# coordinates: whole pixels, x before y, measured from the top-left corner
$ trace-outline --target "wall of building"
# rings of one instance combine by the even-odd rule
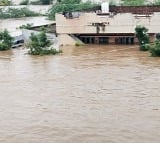
[[[160,12],[160,6],[110,6],[110,12],[121,13],[126,13],[141,14],[151,14],[155,12]]]
[[[56,14],[56,29],[57,33],[66,33],[70,34],[83,33],[97,33],[96,26],[92,26],[92,23],[96,23],[103,22],[109,23],[109,24],[105,26],[105,31],[102,31],[102,29],[100,26],[100,33],[121,33],[128,32],[130,33],[134,31],[134,22],[135,22],[133,18],[135,18],[130,14],[122,14],[124,15],[119,14],[115,16],[113,17],[115,18],[111,18],[107,16],[97,16],[96,13],[84,13],[78,18],[70,19],[66,19],[63,15],[59,14]],[[125,26],[125,31],[123,29]]]
[[[67,34],[59,34],[58,37],[59,45],[75,45],[76,44],[76,40],[72,38],[72,37]]]
[[[147,15],[140,14],[124,13],[119,13],[115,15],[98,15],[94,12],[89,12],[91,13],[80,13],[80,16],[76,18],[67,19],[64,15],[60,14],[56,14],[56,30],[60,38],[59,37],[61,44],[66,45],[75,45],[76,40],[73,38],[69,36],[69,34],[82,35],[84,34],[93,35],[95,34],[101,36],[105,35],[106,36],[112,34],[112,36],[107,36],[109,37],[108,42],[109,44],[113,44],[115,43],[115,39],[114,35],[118,35],[119,37],[123,37],[124,33],[126,36],[130,34],[134,37],[135,29],[136,25],[142,25],[149,29],[148,33],[150,34],[150,38],[152,42],[154,39],[154,34],[156,33],[160,33],[160,12],[154,12],[153,14]],[[93,27],[93,23],[105,23],[105,27],[104,28],[100,26],[100,30],[98,34],[97,32],[97,27],[94,25]],[[134,39],[134,43],[138,43],[137,39],[135,37]],[[126,41],[125,37],[122,41]]]
[[[101,15],[97,15],[97,14],[93,12],[91,13],[85,13],[81,14],[78,18],[69,19],[65,18],[62,14],[56,14],[56,29],[57,33],[62,34],[68,34],[87,33],[97,33],[96,26],[92,26],[92,23],[105,23],[105,28],[103,32],[102,27],[100,27],[100,33],[134,33],[136,25],[143,25],[149,29],[149,33],[155,33],[160,32],[160,14],[159,12],[151,14],[149,17],[145,15],[136,15],[129,13],[119,13],[113,16]]]

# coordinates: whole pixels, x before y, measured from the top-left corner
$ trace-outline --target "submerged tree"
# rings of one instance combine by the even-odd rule
[[[153,44],[150,44],[149,49],[149,50],[151,54],[151,56],[156,57],[160,57],[160,40],[156,40]]]
[[[149,43],[149,38],[148,33],[147,35],[148,29],[146,27],[142,26],[136,26],[135,30],[136,38],[137,36],[139,43],[141,52],[142,51],[147,51],[148,49],[146,45],[147,44]]]
[[[50,55],[48,54],[53,55],[59,53],[59,51],[57,51],[57,50],[53,48],[49,48],[52,44],[53,43],[49,40],[48,39],[45,31],[43,30],[38,34],[36,35],[32,33],[30,37],[30,41],[28,45],[27,45],[29,48],[29,54],[34,55]]]
[[[12,47],[13,39],[7,30],[2,31],[4,32],[0,32],[0,51],[7,50],[8,50]]]

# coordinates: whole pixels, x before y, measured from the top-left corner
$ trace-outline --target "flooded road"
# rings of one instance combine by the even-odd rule
[[[103,46],[99,47],[93,46],[88,47],[65,47],[61,55],[43,57],[26,55],[23,49],[15,49],[12,51],[0,52],[0,142],[3,143],[160,143],[160,98],[160,58],[151,58],[147,52],[139,52],[136,48],[130,47],[115,47]]]

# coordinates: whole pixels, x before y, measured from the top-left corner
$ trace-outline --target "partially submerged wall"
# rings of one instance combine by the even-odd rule
[[[95,27],[93,24],[94,23],[104,23],[105,25],[104,29],[103,30],[101,26],[99,32],[100,34],[117,33],[135,33],[135,29],[136,25],[142,25],[149,29],[149,33],[155,33],[160,32],[160,13],[152,13],[154,14],[149,16],[149,17],[145,15],[135,15],[131,13],[119,13],[115,15],[112,17],[106,15],[100,16],[101,15],[96,15],[96,13],[84,13],[77,18],[68,19],[63,16],[65,15],[60,14],[56,14],[56,30],[58,34],[89,34],[89,33],[93,34],[97,33],[96,25]]]

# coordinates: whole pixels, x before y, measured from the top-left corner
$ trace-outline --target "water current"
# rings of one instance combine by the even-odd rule
[[[93,45],[83,47],[63,47],[63,53],[55,56],[32,56],[25,54],[26,50],[19,48],[4,52],[0,52],[0,143],[160,143],[160,58],[151,58],[148,52],[139,52],[136,47],[118,46],[99,46]]]

